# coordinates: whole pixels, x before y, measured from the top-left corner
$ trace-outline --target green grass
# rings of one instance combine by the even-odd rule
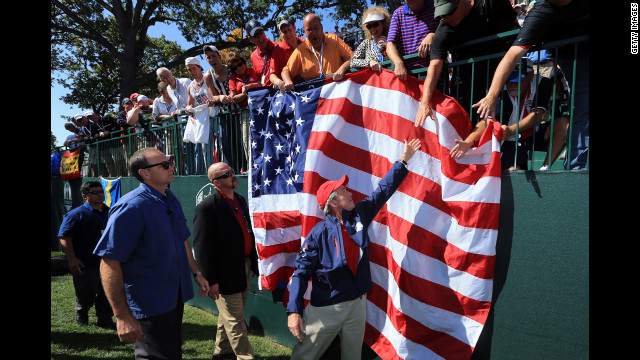
[[[51,276],[51,359],[60,360],[125,359],[129,360],[133,358],[134,344],[123,344],[119,340],[115,330],[107,330],[96,326],[96,317],[94,307],[89,312],[89,325],[80,327],[75,322],[75,296],[71,274],[61,276]],[[185,309],[182,330],[183,343],[182,350],[184,360],[210,360],[214,347],[217,320],[217,316],[196,307],[185,305]],[[281,360],[290,359],[291,349],[287,347],[274,342],[265,337],[249,335],[249,339],[257,359]],[[52,252],[52,257],[61,254]]]

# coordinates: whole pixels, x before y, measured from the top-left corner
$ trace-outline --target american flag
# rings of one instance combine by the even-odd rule
[[[347,75],[343,81],[335,82],[327,78],[306,82],[283,94],[270,88],[249,91],[251,122],[251,187],[248,192],[259,257],[260,288],[273,290],[285,288],[294,269],[294,261],[306,236],[314,225],[324,218],[315,198],[316,190],[325,180],[335,180],[347,173],[350,180],[347,186],[356,203],[371,194],[381,179],[401,154],[405,139],[420,138],[422,146],[408,164],[409,174],[369,227],[371,272],[374,286],[367,296],[367,318],[365,342],[383,359],[469,359],[488,315],[491,303],[500,196],[500,126],[494,122],[490,123],[478,145],[457,161],[448,156],[455,139],[465,138],[471,130],[468,115],[454,99],[436,92],[432,100],[437,120],[428,119],[422,127],[416,128],[413,121],[419,105],[422,81],[412,77],[405,81],[398,80],[392,71],[384,70],[380,73],[368,69]]]

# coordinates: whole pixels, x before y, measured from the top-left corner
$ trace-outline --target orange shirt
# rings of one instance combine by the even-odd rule
[[[326,75],[335,73],[343,63],[349,59],[353,54],[348,45],[334,34],[324,34],[324,44],[322,54],[314,50],[308,38],[296,48],[290,56],[284,69],[288,70],[292,80],[295,82],[299,76],[306,80],[320,76],[319,65],[319,61],[322,56],[322,74]]]

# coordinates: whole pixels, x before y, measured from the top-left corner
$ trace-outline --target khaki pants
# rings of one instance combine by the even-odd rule
[[[214,355],[221,354],[235,353],[238,360],[253,359],[253,351],[248,339],[248,333],[244,318],[244,306],[248,293],[249,285],[244,292],[227,295],[221,295],[215,301],[219,312],[217,328],[216,341]],[[246,258],[245,265],[247,284],[249,284],[250,260]]]
[[[306,334],[303,338],[303,341],[296,344],[292,351],[291,360],[298,360],[317,359],[325,352],[336,336],[340,334],[341,360],[360,360],[365,328],[366,312],[366,294],[357,299],[323,307],[315,307],[310,304],[304,309],[303,318]]]

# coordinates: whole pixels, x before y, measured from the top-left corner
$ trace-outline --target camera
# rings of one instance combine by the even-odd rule
[[[142,108],[141,109],[144,111],[149,110],[149,106],[144,105],[140,107]]]

